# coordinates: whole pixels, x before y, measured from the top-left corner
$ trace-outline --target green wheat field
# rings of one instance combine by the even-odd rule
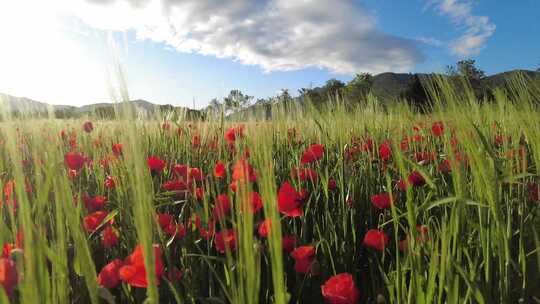
[[[540,303],[540,83],[517,78],[495,92],[492,101],[478,100],[467,83],[453,84],[441,78],[427,88],[431,103],[420,109],[404,102],[380,103],[373,95],[353,105],[334,95],[322,106],[282,103],[272,106],[269,112],[232,117],[220,110],[202,118],[162,111],[143,118],[129,102],[117,103],[115,120],[92,115],[79,119],[37,118],[22,114],[14,116],[6,109],[2,109],[0,128],[0,245],[3,249],[0,263],[1,303],[427,303]]]

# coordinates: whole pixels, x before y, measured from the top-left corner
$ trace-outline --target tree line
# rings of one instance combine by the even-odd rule
[[[223,112],[227,114],[233,113],[254,105],[269,105],[281,102],[283,103],[296,101],[301,102],[308,100],[315,105],[323,103],[332,98],[339,98],[345,101],[353,103],[365,98],[372,91],[374,79],[373,75],[369,73],[358,73],[350,81],[346,82],[336,79],[330,79],[323,85],[319,87],[299,88],[297,97],[293,97],[290,93],[288,89],[283,89],[275,96],[255,100],[254,97],[246,94],[237,89],[231,90],[229,94],[222,100],[215,98],[211,100],[206,110],[210,112]],[[486,77],[486,72],[476,66],[476,61],[472,59],[457,61],[456,65],[447,65],[444,75],[455,78],[464,78],[469,81],[473,90],[478,91],[479,96],[483,94],[481,80]],[[410,83],[409,87],[400,94],[400,98],[409,100],[415,103],[423,103],[427,100],[427,95],[420,79],[415,79]]]

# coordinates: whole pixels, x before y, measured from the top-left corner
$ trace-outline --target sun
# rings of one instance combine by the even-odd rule
[[[0,92],[20,96],[32,98],[38,98],[43,101],[55,104],[79,104],[99,101],[107,98],[107,90],[104,64],[98,61],[89,40],[95,45],[97,37],[88,37],[84,33],[76,31],[72,24],[67,25],[68,19],[52,6],[47,6],[48,1],[0,1]]]

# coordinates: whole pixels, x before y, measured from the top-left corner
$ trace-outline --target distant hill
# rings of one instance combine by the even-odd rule
[[[0,93],[0,105],[6,107],[12,111],[25,112],[47,112],[51,105],[23,97],[17,97],[5,94]]]
[[[139,109],[143,109],[147,111],[152,111],[156,109],[157,108],[166,107],[170,107],[177,108],[170,105],[157,105],[145,100],[137,99],[139,100],[134,100],[130,101],[131,103],[135,105],[135,107]],[[115,104],[113,103],[95,103],[97,104],[85,105],[78,108],[77,107],[77,111],[80,113],[86,113],[93,112],[100,109],[113,108]]]
[[[392,73],[383,73],[374,76],[372,85],[371,90],[372,94],[382,99],[393,99],[400,96],[400,94],[409,88],[416,80],[416,74]]]
[[[97,114],[98,116],[109,117],[114,116],[114,111],[115,103],[99,103],[81,106],[80,107],[61,105],[52,105],[42,102],[23,97],[17,97],[0,93],[0,106],[6,107],[15,113],[31,113],[39,115],[45,115],[52,110],[58,118],[73,117],[78,117],[90,114]],[[136,108],[147,113],[152,113],[155,111],[167,111],[184,112],[189,116],[196,116],[201,115],[199,111],[183,107],[179,107],[170,105],[160,105],[154,104],[148,101],[147,100],[136,100],[130,101]],[[121,106],[121,104],[116,105]]]
[[[395,99],[401,97],[406,97],[407,92],[410,88],[415,86],[416,82],[420,81],[421,82],[428,80],[435,74],[421,74],[387,73],[382,73],[373,77],[373,83],[371,89],[371,93],[381,100]],[[496,74],[482,78],[476,85],[478,90],[486,91],[487,90],[492,90],[506,85],[508,81],[520,74],[532,79],[536,77],[540,76],[540,73],[528,70],[514,70]]]
[[[444,74],[404,73],[394,73],[388,72],[369,77],[370,86],[366,87],[365,93],[370,93],[382,103],[386,103],[401,100],[406,100],[411,104],[418,106],[425,110],[424,106],[428,102],[429,98],[426,92],[426,84],[435,78],[435,76],[445,78],[455,83],[459,87],[462,83],[454,76],[448,76]],[[343,97],[345,102],[349,104],[355,104],[361,98],[359,94],[352,94],[347,90],[349,85],[338,80],[332,79],[323,86],[311,88],[303,88],[299,90],[300,96],[296,97],[290,97],[288,102],[293,102],[301,105],[307,101],[311,102],[316,107],[322,107],[327,102],[329,97],[335,96],[338,94]],[[513,70],[484,77],[478,80],[471,80],[471,86],[478,99],[487,99],[493,98],[493,91],[498,88],[502,88],[507,85],[509,81],[521,75],[531,79],[540,79],[540,73],[528,70]],[[272,106],[278,104],[285,102],[284,99],[278,98],[263,99],[249,107],[228,116],[233,119],[244,119],[248,117],[259,116],[270,118]]]
[[[435,74],[388,73],[377,74],[372,77],[369,92],[382,102],[392,101],[400,99],[405,99],[422,105],[427,99],[423,88],[426,81],[432,78]],[[0,106],[7,107],[15,112],[26,112],[46,114],[49,110],[53,110],[57,117],[78,117],[92,113],[104,117],[114,117],[114,103],[98,103],[79,107],[69,106],[53,105],[23,97],[17,97],[0,93]],[[494,89],[505,86],[508,81],[521,74],[532,79],[540,76],[539,72],[527,70],[513,70],[488,76],[474,82],[473,88],[480,98],[489,95]],[[320,102],[325,102],[329,95],[335,95],[335,90],[343,89],[344,84],[339,85],[339,81],[333,81],[330,87],[324,86],[301,90],[301,95],[290,100],[302,104],[306,96],[313,101]],[[156,111],[182,112],[189,117],[202,117],[203,112],[187,108],[168,105],[157,105],[145,100],[134,100],[129,102],[134,104],[136,108],[148,113]],[[268,117],[270,111],[270,105],[276,102],[257,103],[229,117],[240,117],[265,109]]]
[[[527,70],[514,70],[488,76],[482,79],[483,84],[488,87],[493,88],[500,87],[506,84],[507,81],[512,78],[518,76],[516,75],[521,74],[529,78],[539,77],[540,73],[538,72]]]

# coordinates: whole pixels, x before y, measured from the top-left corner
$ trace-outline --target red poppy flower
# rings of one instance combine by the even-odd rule
[[[84,217],[83,221],[83,225],[86,231],[88,232],[92,232],[96,230],[106,217],[107,217],[108,213],[104,211],[97,211],[95,212],[90,214]]]
[[[284,235],[282,238],[282,247],[283,251],[288,252],[292,252],[296,246],[297,242],[297,240],[296,236],[292,235]]]
[[[178,223],[176,226],[176,236],[179,238],[184,238],[186,236],[187,232],[186,228],[183,223]]]
[[[166,131],[170,130],[170,125],[171,127],[170,123],[166,122],[163,122],[161,126],[162,129]]]
[[[362,144],[361,149],[362,147],[362,151],[367,152],[372,152],[374,149],[374,144],[373,139],[369,138],[366,138]]]
[[[337,182],[333,179],[329,179],[328,182],[328,190],[332,191],[336,189],[337,189]]]
[[[5,258],[9,258],[11,254],[11,252],[17,247],[14,244],[10,243],[4,243],[2,250],[2,257]]]
[[[75,152],[69,152],[65,154],[64,160],[65,164],[69,169],[74,170],[80,170],[85,165],[86,159],[83,155]]]
[[[83,124],[83,128],[85,132],[89,133],[93,131],[93,125],[91,121],[88,121]]]
[[[192,138],[192,148],[196,149],[200,147],[201,145],[201,140],[200,135],[194,135]]]
[[[17,206],[17,202],[15,198],[15,182],[14,180],[10,180],[4,185],[3,192],[5,201],[2,201],[0,196],[0,203],[4,204],[4,202],[9,205],[12,205],[15,210]]]
[[[173,216],[169,214],[163,213],[159,213],[161,214],[157,214],[157,217],[158,223],[163,232],[170,236],[178,235],[179,237],[183,237],[185,234],[185,229],[182,224],[181,227],[177,224]]]
[[[431,129],[433,136],[438,137],[442,136],[444,132],[444,126],[442,122],[440,121],[433,123]]]
[[[111,160],[109,156],[108,155],[104,157],[105,158],[100,159],[99,163],[102,168],[107,169],[109,168],[109,165]]]
[[[113,247],[117,245],[119,241],[119,235],[117,231],[112,226],[108,226],[102,231],[101,236],[101,243],[103,247],[108,248]]]
[[[144,264],[144,257],[142,248],[139,244],[134,250],[132,254],[126,258],[123,266],[119,270],[119,276],[121,280],[135,287],[147,288],[148,286],[146,268]],[[160,247],[154,243],[153,247],[154,263],[157,286],[158,284],[159,286],[160,280],[164,273],[164,265],[162,261],[162,253]]]
[[[106,188],[111,189],[115,188],[116,186],[116,182],[114,177],[110,176],[106,176],[104,185],[105,185]]]
[[[232,177],[233,181],[239,181],[248,182],[246,181],[255,182],[256,180],[256,175],[252,167],[245,158],[239,160],[234,164],[233,169],[233,173]]]
[[[215,225],[214,221],[210,219],[205,227],[202,225],[201,220],[199,216],[196,216],[195,220],[195,224],[196,226],[199,231],[200,236],[206,240],[210,239],[215,233]]]
[[[375,249],[379,251],[383,251],[387,244],[388,244],[390,240],[388,236],[382,231],[374,229],[370,229],[372,230],[368,230],[363,240],[363,244],[368,247]]]
[[[429,240],[429,230],[428,226],[424,225],[417,225],[416,228],[419,234],[417,240],[423,242]]]
[[[177,164],[173,166],[173,171],[176,175],[176,176],[180,178],[180,177],[185,181],[187,181],[188,177],[188,171],[189,169],[187,165],[181,164]]]
[[[310,168],[293,168],[291,172],[291,178],[294,179],[299,179],[302,181],[307,181],[309,180],[313,182],[317,181],[318,176],[316,171]]]
[[[324,145],[320,144],[313,144],[303,152],[301,159],[301,163],[304,164],[311,163],[317,161],[321,159],[323,155],[325,150]]]
[[[99,195],[94,197],[90,197],[86,192],[83,196],[83,201],[85,206],[87,210],[91,211],[102,210],[105,206],[107,202],[107,198],[105,196],[101,196]]]
[[[226,175],[226,170],[225,166],[221,160],[218,160],[214,168],[214,176],[217,178],[224,178]]]
[[[302,188],[298,193],[299,194],[300,202],[303,202],[307,200],[310,194],[310,193],[306,188]]]
[[[321,291],[324,299],[326,303],[331,304],[355,304],[359,302],[360,293],[354,282],[352,275],[348,273],[342,273],[337,275],[333,276],[325,282],[323,286],[321,286]]]
[[[219,221],[221,221],[225,219],[231,212],[231,203],[229,198],[227,194],[221,194],[217,197],[217,201],[214,207],[213,212],[213,219]]]
[[[297,248],[292,251],[291,256],[295,259],[295,263],[294,267],[296,272],[306,274],[312,273],[314,263],[316,262],[315,249],[313,246],[307,245],[309,246],[302,246]]]
[[[183,180],[178,180],[177,179],[173,180],[167,181],[163,183],[162,188],[167,191],[174,192],[183,192],[183,194],[187,194],[187,193],[189,189],[189,185],[184,182]]]
[[[416,242],[419,244],[429,241],[429,230],[427,226],[423,225],[418,225],[417,224],[416,229],[418,232],[418,234],[416,238]],[[400,241],[398,245],[400,250],[402,251],[406,251],[408,249],[409,245],[409,236],[406,237],[406,238]]]
[[[118,157],[122,155],[123,151],[123,145],[121,143],[117,143],[112,145],[112,151],[114,155]]]
[[[287,216],[292,217],[297,217],[303,215],[303,210],[301,204],[301,198],[299,193],[286,181],[282,185],[279,190],[278,195],[278,208],[281,213]]]
[[[446,159],[445,159],[441,161],[441,162],[438,166],[438,171],[443,173],[447,173],[452,171],[452,166],[450,160]]]
[[[10,299],[13,295],[13,291],[19,280],[19,275],[18,275],[16,263],[12,260],[8,258],[0,258],[0,283],[3,287]]]
[[[409,184],[407,180],[401,179],[399,181],[398,179],[397,185],[398,189],[402,191],[406,191],[409,186]]]
[[[437,158],[437,153],[433,151],[419,151],[421,152],[416,152],[414,156],[417,162],[422,162],[427,163],[433,161],[435,161]]]
[[[379,209],[389,209],[393,203],[393,199],[389,193],[385,192],[382,193],[374,195],[371,196],[371,201],[374,206]]]
[[[392,151],[391,149],[390,142],[386,141],[380,145],[379,148],[379,155],[380,159],[384,161],[388,161],[392,156]]]
[[[109,263],[102,268],[98,275],[97,280],[99,285],[105,288],[111,289],[117,287],[120,282],[119,274],[119,270],[123,263],[120,259],[115,259]]]
[[[195,195],[196,199],[200,201],[201,200],[203,200],[204,196],[204,189],[201,187],[197,187],[195,190]]]
[[[358,160],[358,155],[359,155],[361,151],[360,147],[356,146],[350,146],[352,147],[347,147],[344,152],[344,156],[346,160],[350,162],[354,162]]]
[[[67,173],[68,177],[70,180],[74,180],[79,175],[78,172],[79,171],[69,169]]]
[[[69,138],[68,143],[71,149],[74,150],[78,147],[77,140],[76,136],[71,136],[73,137]]]
[[[450,139],[450,143],[453,148],[456,148],[458,146],[459,142],[458,138],[456,136],[452,136]]]
[[[414,186],[415,187],[421,186],[425,184],[425,180],[421,173],[418,171],[414,171],[410,173],[408,177],[408,182]]]
[[[201,181],[204,179],[204,175],[201,169],[197,168],[189,168],[189,170],[188,179],[192,179],[196,181]]]
[[[231,192],[236,193],[238,185],[238,182],[236,181],[232,181],[229,185],[229,190],[230,188]]]
[[[226,250],[230,250],[231,251],[235,250],[236,246],[236,233],[234,230],[230,229],[226,229],[216,233],[214,243],[215,241],[215,246],[217,251],[222,254],[226,252]]]
[[[256,213],[263,208],[263,202],[261,197],[259,193],[255,192],[251,192],[250,203],[250,211],[254,214]]]
[[[499,147],[503,145],[505,141],[505,137],[504,136],[500,134],[496,134],[494,137],[494,144]]]
[[[227,130],[226,131],[224,136],[226,141],[229,143],[233,143],[235,142],[237,138],[242,138],[244,135],[244,125],[239,125],[241,126],[233,127],[232,127]]]
[[[155,156],[149,156],[147,160],[148,168],[149,166],[150,170],[156,173],[161,173],[165,167],[167,162]]]
[[[174,219],[172,215],[167,213],[158,213],[156,215],[159,226],[163,229],[171,224],[175,223],[174,222]]]
[[[258,225],[258,233],[260,237],[266,238],[271,230],[272,224],[271,219],[266,219]]]
[[[421,142],[425,139],[424,138],[421,134],[416,134],[412,136],[412,141],[415,142]]]

